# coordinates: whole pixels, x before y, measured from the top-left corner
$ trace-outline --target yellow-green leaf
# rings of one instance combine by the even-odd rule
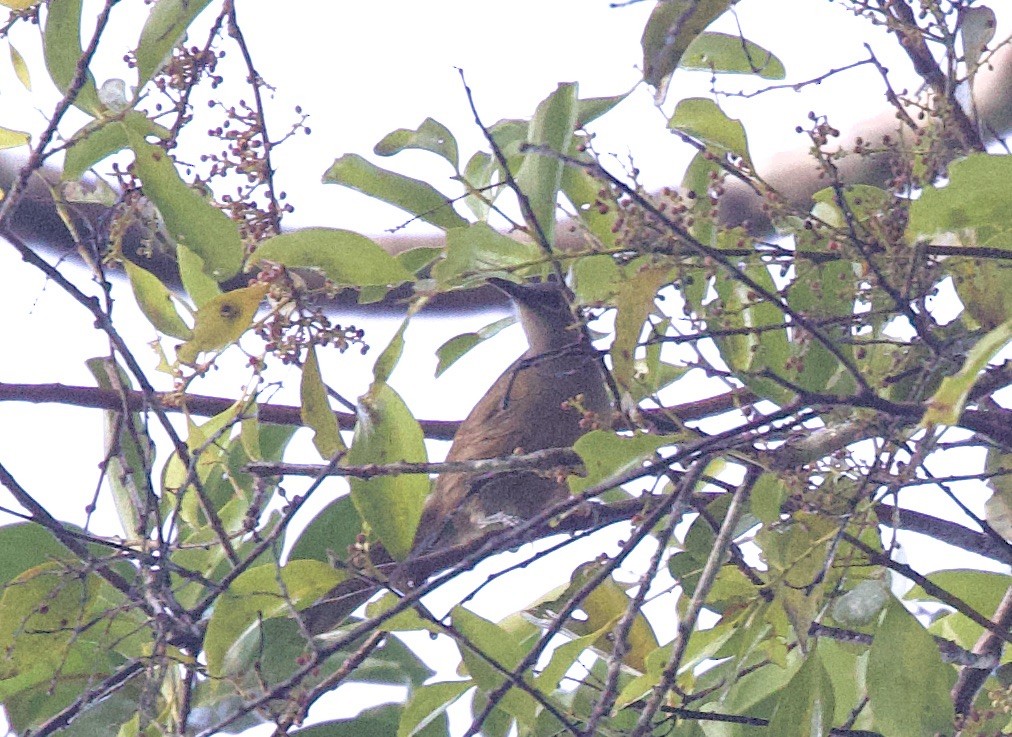
[[[193,364],[200,353],[219,349],[239,339],[250,326],[258,308],[268,289],[266,284],[258,283],[251,286],[225,293],[211,300],[196,312],[192,338],[177,348],[177,356],[182,363]]]
[[[0,127],[0,149],[14,148],[19,146],[26,145],[30,142],[30,136],[28,133]]]
[[[618,385],[627,391],[632,386],[635,370],[635,352],[647,317],[654,309],[654,300],[657,292],[670,278],[670,267],[663,265],[655,265],[648,262],[634,262],[629,265],[627,278],[617,285],[615,304],[618,310],[615,321],[615,339],[610,351],[613,365],[613,374]]]
[[[31,91],[31,80],[29,71],[26,63],[20,52],[11,44],[9,48],[12,66],[18,79],[27,90]],[[30,4],[34,5],[37,0],[33,0]]]
[[[1012,193],[1007,188],[994,186],[995,182],[1007,181],[1012,174],[1012,156],[977,153],[952,163],[948,168],[949,179],[944,187],[927,187],[919,198],[911,203],[907,234],[911,240],[920,236],[931,236],[941,232],[957,232],[964,229],[977,229],[980,233],[977,243],[1008,249],[1007,234],[1010,228],[1009,212],[1012,207]]]
[[[143,313],[156,329],[165,334],[186,341],[192,337],[192,331],[184,322],[174,306],[172,293],[155,275],[126,259],[124,264],[134,295]]]
[[[1012,318],[989,332],[974,345],[967,355],[963,367],[954,375],[943,379],[938,390],[928,402],[928,408],[921,420],[921,425],[940,424],[957,425],[967,397],[978,377],[988,362],[1012,340]]]
[[[318,451],[324,459],[328,459],[346,448],[340,434],[337,418],[329,404],[326,389],[322,379],[315,347],[309,347],[303,368],[300,386],[301,398],[300,415],[304,423],[314,431],[313,441]]]
[[[88,610],[98,593],[99,581],[94,574],[80,577],[67,575],[65,563],[47,562],[23,572],[6,587],[0,600],[0,650],[6,654],[0,662],[0,678],[5,679],[48,664],[51,672],[67,656],[68,650],[76,640],[94,640],[95,632],[85,636],[74,628],[84,628],[84,622],[89,619]]]

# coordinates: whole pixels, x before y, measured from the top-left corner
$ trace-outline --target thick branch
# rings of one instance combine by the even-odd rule
[[[143,392],[133,391],[124,394],[95,387],[71,386],[57,383],[39,384],[0,383],[0,401],[18,401],[34,403],[56,403],[116,411],[125,409],[141,412],[154,407],[166,412],[186,412],[195,416],[213,416],[234,407],[234,399],[187,393],[183,400],[171,392],[153,392],[150,399]],[[643,411],[645,419],[661,432],[674,432],[680,429],[680,422],[692,421],[738,408],[752,402],[755,398],[748,390],[738,389],[712,397],[684,403],[670,408]],[[258,419],[264,423],[303,426],[300,407],[291,405],[259,404],[257,408]],[[445,440],[452,439],[460,423],[456,421],[434,420],[420,420],[422,428],[427,438]],[[341,429],[350,430],[354,428],[356,419],[352,413],[335,412]]]

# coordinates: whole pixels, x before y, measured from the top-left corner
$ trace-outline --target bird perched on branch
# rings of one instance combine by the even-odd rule
[[[499,377],[459,427],[446,458],[450,461],[502,458],[552,448],[569,447],[589,429],[589,418],[610,425],[612,405],[602,369],[581,320],[574,314],[562,285],[551,283],[524,285],[492,278],[488,281],[512,298],[528,342],[528,350]],[[475,540],[495,526],[527,520],[569,496],[569,490],[564,480],[534,471],[502,471],[482,475],[451,473],[440,474],[424,507],[411,552],[397,577],[407,583],[416,582],[432,572],[421,569],[415,561],[428,553]]]

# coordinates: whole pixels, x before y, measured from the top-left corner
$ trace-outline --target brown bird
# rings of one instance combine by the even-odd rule
[[[502,458],[552,448],[570,447],[587,430],[583,412],[594,413],[604,424],[611,421],[611,401],[602,370],[580,319],[573,313],[562,286],[552,283],[521,285],[501,279],[488,280],[514,300],[529,349],[499,377],[459,427],[446,458],[450,461]],[[565,482],[533,471],[507,471],[483,475],[448,473],[440,475],[424,506],[411,553],[395,578],[410,584],[430,573],[413,564],[417,557],[480,538],[492,527],[529,519],[570,495]]]

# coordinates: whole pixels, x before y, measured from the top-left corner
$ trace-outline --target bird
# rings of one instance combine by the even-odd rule
[[[570,448],[592,423],[611,424],[612,404],[602,365],[581,319],[573,310],[563,285],[553,282],[523,284],[493,277],[487,281],[512,299],[528,343],[527,350],[501,374],[458,427],[445,460],[458,461],[501,458],[553,448]],[[431,572],[420,568],[416,561],[422,556],[481,538],[491,530],[529,520],[570,495],[565,479],[535,471],[510,470],[484,474],[442,473],[425,501],[410,553],[394,578],[410,586]]]

